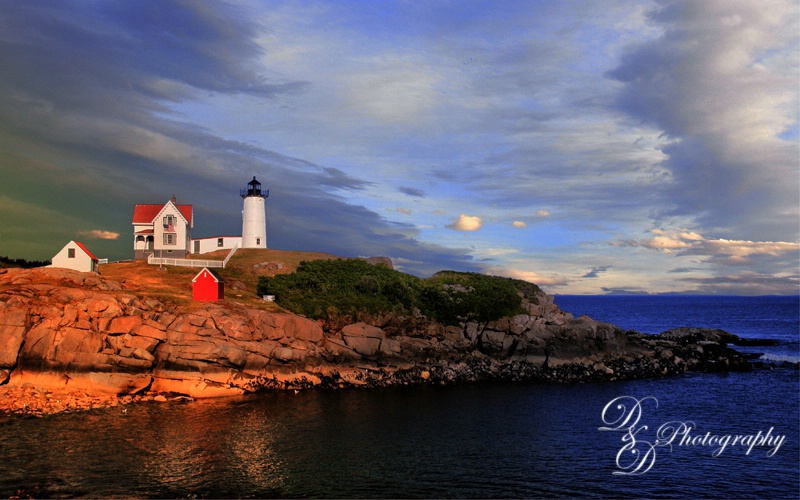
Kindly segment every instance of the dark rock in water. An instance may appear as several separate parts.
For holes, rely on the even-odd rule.
[[[773,339],[748,339],[739,337],[736,341],[732,342],[738,346],[775,346],[780,344],[780,341]]]
[[[730,343],[735,343],[741,339],[737,336],[720,329],[681,327],[679,328],[671,329],[661,333],[658,337],[668,340],[673,340],[682,343],[688,343],[709,342],[725,344]]]

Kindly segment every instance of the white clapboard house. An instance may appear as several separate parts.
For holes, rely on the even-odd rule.
[[[144,259],[153,254],[157,257],[184,258],[191,252],[191,230],[193,226],[193,209],[191,204],[177,204],[174,196],[164,204],[135,204],[132,223],[134,227],[134,259]]]
[[[97,272],[99,261],[81,242],[70,241],[52,258],[50,267],[66,268],[84,272]]]

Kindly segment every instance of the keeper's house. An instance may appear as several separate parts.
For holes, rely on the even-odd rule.
[[[134,259],[145,259],[154,253],[156,257],[185,258],[191,251],[191,230],[193,226],[193,209],[191,204],[177,204],[174,196],[165,204],[135,204],[132,223],[134,227]]]

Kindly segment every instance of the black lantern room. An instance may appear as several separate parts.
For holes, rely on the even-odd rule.
[[[240,190],[240,194],[243,198],[252,196],[259,197],[269,197],[269,190],[262,192],[261,184],[254,175],[252,180],[247,184],[247,189]]]

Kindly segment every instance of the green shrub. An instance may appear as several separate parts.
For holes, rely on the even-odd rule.
[[[427,279],[422,279],[379,265],[373,265],[358,259],[303,261],[294,273],[260,278],[257,289],[259,295],[275,295],[277,303],[288,310],[314,319],[335,320],[342,319],[354,321],[385,313],[412,314],[420,312],[431,319],[450,325],[471,321],[486,322],[521,313],[521,296],[530,297],[539,290],[536,285],[523,281],[471,273],[442,271]]]
[[[449,271],[442,271],[427,279],[426,285],[430,290],[428,294],[436,308],[430,314],[444,324],[454,324],[473,321],[484,323],[523,312],[521,305],[521,296],[518,289],[524,282],[517,280],[480,274]]]
[[[409,314],[414,311],[418,278],[392,270],[382,265],[372,265],[362,260],[354,259],[341,259],[337,260],[319,260],[302,262],[296,271],[291,274],[260,278],[257,290],[259,295],[268,294],[275,295],[277,304],[292,311],[312,318],[331,319],[337,316],[347,316],[356,317],[360,314],[374,315],[389,312]]]

